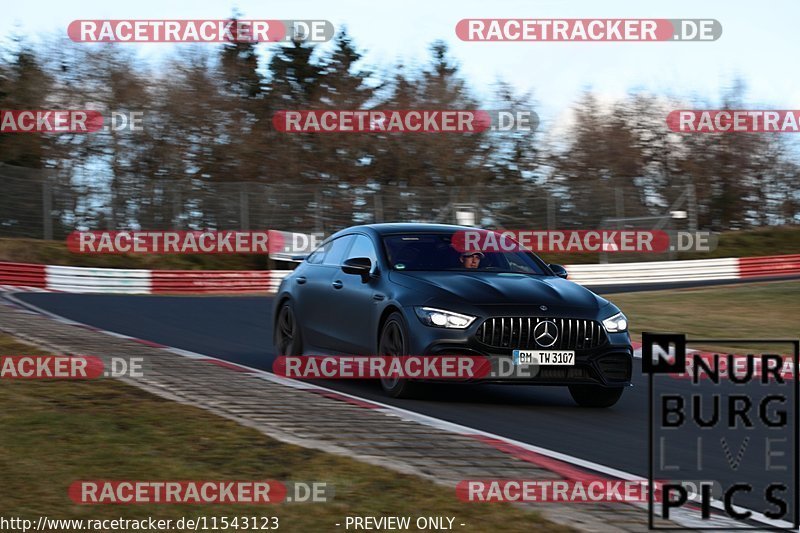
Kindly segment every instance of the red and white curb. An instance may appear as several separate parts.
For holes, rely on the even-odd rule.
[[[13,294],[7,293],[0,296],[15,307],[48,317],[59,322],[139,343],[207,364],[212,364],[281,385],[303,390],[355,406],[382,412],[386,414],[479,441],[518,459],[535,465],[540,468],[551,471],[568,480],[581,480],[588,476],[586,470],[625,481],[642,481],[643,477],[611,467],[545,448],[405,409],[334,390],[304,381],[285,378],[266,371],[231,362],[215,357],[169,346],[99,328],[66,318],[15,298]],[[709,527],[710,521],[700,521],[685,510],[673,509],[671,520],[685,528]],[[791,522],[770,520],[761,513],[742,507],[733,505],[734,509],[740,512],[751,511],[751,520],[776,528],[792,528]],[[738,523],[719,516],[712,525],[735,527]],[[721,511],[725,510],[722,502],[712,501],[711,506]],[[636,357],[641,357],[641,343],[635,342]],[[630,503],[636,507],[646,510],[648,504]]]

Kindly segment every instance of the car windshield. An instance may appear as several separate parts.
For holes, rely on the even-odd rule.
[[[541,275],[551,275],[542,261],[529,252],[490,252],[474,254],[463,254],[452,245],[451,240],[453,233],[415,233],[411,234],[396,234],[384,236],[383,241],[390,265],[394,270],[403,271],[464,271],[487,272],[508,272]]]

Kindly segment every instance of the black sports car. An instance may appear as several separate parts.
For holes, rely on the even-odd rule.
[[[627,327],[627,320],[616,306],[587,289],[566,279],[568,273],[559,265],[548,265],[534,254],[526,251],[460,253],[453,241],[455,233],[475,228],[428,224],[378,224],[350,227],[329,237],[282,282],[275,298],[274,342],[279,355],[328,354],[379,355],[480,355],[515,370],[533,367],[534,372],[493,373],[479,381],[568,386],[574,400],[582,406],[607,407],[616,403],[631,379],[633,353]],[[386,377],[380,381],[388,394],[397,397],[410,396],[419,382]]]

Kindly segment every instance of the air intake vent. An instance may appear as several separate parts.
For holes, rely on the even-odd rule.
[[[632,372],[631,365],[631,360],[629,356],[620,354],[613,354],[602,357],[598,362],[601,372],[608,381],[630,381]]]

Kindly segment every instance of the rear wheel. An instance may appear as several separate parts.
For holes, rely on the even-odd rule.
[[[396,356],[396,357],[408,355],[408,336],[404,322],[400,313],[395,312],[388,317],[381,331],[378,349],[378,356]],[[408,380],[395,377],[384,377],[380,379],[382,388],[389,396],[397,398],[408,398],[413,396],[418,386]]]
[[[569,390],[572,397],[577,404],[583,407],[600,408],[605,408],[610,407],[616,404],[623,393],[624,387],[605,387],[594,385],[570,385]]]
[[[287,301],[280,307],[274,330],[274,342],[276,351],[278,356],[295,356],[302,355],[302,342],[299,325],[291,301]]]

